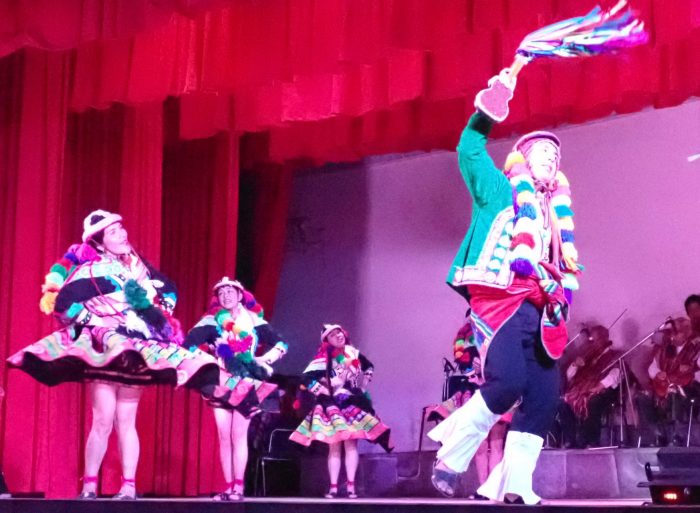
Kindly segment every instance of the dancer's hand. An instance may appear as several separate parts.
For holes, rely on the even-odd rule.
[[[580,268],[576,261],[576,260],[569,256],[563,256],[562,261],[566,270],[567,270],[573,273],[578,273],[580,270]]]
[[[274,371],[272,367],[265,361],[264,357],[259,356],[254,358],[257,365],[263,369],[264,369],[268,377],[272,375]]]
[[[477,94],[474,104],[478,110],[495,122],[501,122],[505,120],[509,112],[508,103],[512,99],[514,90],[517,80],[512,76],[509,68],[506,68],[497,75],[491,78],[488,83],[488,88],[481,91]]]
[[[492,86],[495,81],[497,80],[501,82],[513,92],[517,84],[517,78],[511,74],[511,68],[505,68],[500,71],[498,75],[491,77],[488,82],[488,86]]]

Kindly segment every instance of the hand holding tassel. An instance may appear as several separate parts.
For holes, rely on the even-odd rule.
[[[509,112],[508,103],[513,98],[513,94],[517,81],[517,72],[514,67],[503,69],[498,75],[491,78],[488,83],[488,88],[483,90],[478,93],[475,99],[475,107],[495,122],[501,122],[505,120]]]

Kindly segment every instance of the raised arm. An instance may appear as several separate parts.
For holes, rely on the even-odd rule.
[[[505,179],[502,173],[496,166],[486,150],[486,144],[493,122],[483,114],[477,111],[470,119],[461,136],[457,149],[460,172],[475,202],[483,207],[502,184]]]
[[[483,207],[509,184],[502,172],[497,168],[486,150],[486,145],[490,131],[495,123],[506,119],[508,101],[512,98],[516,80],[511,79],[507,69],[489,81],[489,88],[479,92],[475,100],[476,113],[472,115],[463,131],[457,148],[459,165],[462,176],[474,200],[479,206]]]

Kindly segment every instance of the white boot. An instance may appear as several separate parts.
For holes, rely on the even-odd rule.
[[[533,434],[515,431],[510,431],[506,439],[503,459],[491,472],[486,482],[476,492],[493,500],[503,502],[506,496],[517,495],[528,505],[533,505],[540,502],[540,497],[535,494],[532,488],[532,477],[543,443],[543,438]]]
[[[479,390],[466,403],[428,433],[431,439],[443,445],[437,453],[437,459],[454,472],[461,473],[466,470],[477,449],[486,437],[494,424],[500,419],[501,415],[490,412]]]

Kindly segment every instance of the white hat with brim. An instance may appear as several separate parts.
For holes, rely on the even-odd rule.
[[[321,341],[323,341],[330,333],[336,329],[338,329],[343,330],[342,326],[338,324],[324,324],[322,328],[321,337]]]
[[[213,288],[215,294],[219,288],[226,286],[230,286],[235,288],[244,293],[244,287],[240,282],[236,280],[231,280],[229,277],[225,276],[217,282]]]
[[[111,225],[122,221],[122,217],[118,214],[99,209],[90,213],[84,220],[83,226],[84,230],[82,236],[83,242],[86,242],[92,238],[96,234],[101,232]]]

